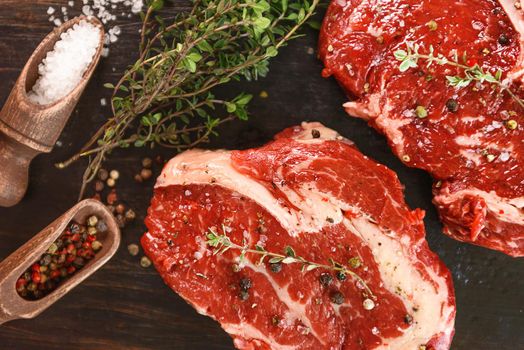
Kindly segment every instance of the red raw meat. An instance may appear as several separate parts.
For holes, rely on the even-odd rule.
[[[187,151],[173,158],[166,166],[158,179],[146,222],[149,231],[142,236],[141,244],[165,282],[200,313],[212,317],[233,337],[235,346],[240,349],[399,349],[449,349],[454,330],[455,300],[450,272],[426,244],[422,210],[410,211],[403,199],[402,186],[392,171],[362,155],[349,141],[318,123],[304,124],[300,127],[290,128],[277,135],[274,141],[260,148],[241,151]],[[230,249],[219,255],[208,243],[210,232],[228,237],[234,244],[254,249],[258,246],[269,252],[281,254],[290,246],[298,257],[329,267],[302,271],[300,263],[270,264],[269,257],[259,264],[262,255],[248,252],[242,260],[238,249]],[[346,275],[341,277],[329,269],[330,259],[349,267],[363,280]]]
[[[524,256],[524,118],[524,103],[516,101],[517,96],[524,96],[520,89],[524,70],[522,45],[524,26],[522,7],[520,1],[508,0],[495,1],[489,0],[434,1],[430,0],[333,0],[328,10],[320,34],[319,54],[325,65],[323,76],[334,76],[353,101],[344,105],[350,115],[362,118],[386,136],[394,152],[406,165],[426,170],[434,177],[434,201],[444,224],[444,232],[455,239],[501,251],[512,256]],[[478,66],[495,77],[500,70],[500,81],[512,91],[502,92],[489,82],[472,81],[468,86],[457,88],[449,84],[447,76],[465,76],[464,68],[434,63],[427,67],[427,60],[420,59],[415,67],[400,72],[400,60],[394,54],[417,46],[420,54],[440,55],[451,60],[455,57],[461,65]]]

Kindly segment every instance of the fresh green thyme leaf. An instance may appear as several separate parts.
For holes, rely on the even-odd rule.
[[[265,257],[270,257],[268,264],[274,264],[281,263],[286,265],[295,264],[301,264],[301,272],[308,272],[320,268],[351,276],[357,282],[365,289],[368,298],[376,299],[371,290],[366,283],[356,272],[352,270],[361,266],[360,258],[356,257],[349,259],[351,269],[329,258],[329,264],[323,264],[310,261],[303,257],[297,256],[294,250],[291,246],[287,246],[284,250],[285,255],[271,252],[258,246],[253,249],[248,246],[246,241],[241,245],[232,242],[227,235],[223,226],[223,233],[220,234],[210,228],[206,235],[207,239],[206,244],[213,248],[213,255],[223,254],[230,249],[240,251],[239,259],[241,262],[247,260],[247,254],[251,254],[262,255],[257,264],[262,264]]]
[[[405,72],[411,68],[418,68],[418,60],[424,60],[428,69],[432,64],[441,65],[445,65],[457,68],[462,71],[462,75],[446,76],[446,79],[449,85],[458,89],[467,87],[474,81],[481,83],[488,83],[497,88],[502,92],[506,93],[517,103],[524,109],[524,101],[513,92],[508,84],[502,82],[503,71],[497,70],[494,74],[486,70],[478,64],[470,65],[464,63],[468,62],[466,52],[464,52],[461,58],[463,62],[459,62],[459,55],[456,51],[452,53],[452,58],[445,57],[441,54],[435,54],[434,46],[430,46],[428,54],[423,54],[419,52],[420,48],[418,44],[407,43],[406,49],[398,49],[393,54],[396,60],[400,61],[398,68],[400,72]]]
[[[158,11],[167,5],[161,0],[151,0],[142,16],[141,36],[137,61],[131,65],[116,84],[104,84],[105,87],[113,89],[112,104],[113,115],[91,138],[79,153],[57,166],[62,169],[82,157],[89,157],[90,161],[83,178],[81,196],[87,183],[94,179],[97,171],[112,149],[125,145],[134,145],[138,147],[158,145],[181,151],[209,141],[210,137],[217,135],[217,128],[224,123],[237,119],[245,120],[249,117],[248,106],[250,98],[245,95],[238,100],[226,101],[210,95],[214,88],[226,83],[243,79],[252,81],[267,75],[271,58],[277,55],[280,49],[297,36],[297,31],[311,18],[320,0],[199,0],[192,0],[192,9],[172,17]],[[158,112],[162,112],[161,119],[156,118]],[[114,131],[110,134],[106,133],[107,128]]]

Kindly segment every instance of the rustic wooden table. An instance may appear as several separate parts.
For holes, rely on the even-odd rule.
[[[456,242],[440,234],[441,226],[431,202],[431,180],[426,173],[404,167],[390,152],[383,138],[358,120],[347,118],[341,107],[345,99],[336,82],[320,78],[321,65],[310,51],[316,46],[316,31],[308,29],[305,36],[292,43],[272,62],[269,76],[257,83],[240,83],[229,86],[228,92],[249,91],[257,96],[264,89],[270,96],[266,99],[256,97],[251,108],[252,118],[247,122],[238,122],[222,127],[220,136],[206,147],[243,148],[262,144],[283,128],[307,120],[319,120],[353,140],[363,152],[395,170],[406,187],[407,202],[413,207],[420,207],[427,211],[426,224],[430,244],[454,273],[458,311],[453,349],[499,350],[524,349],[524,260],[510,258],[502,254]],[[140,168],[140,158],[160,153],[170,158],[170,151],[116,151],[106,167],[119,170],[121,174],[118,189],[120,197],[137,212],[137,221],[124,229],[121,248],[114,258],[99,271],[36,319],[12,321],[0,327],[0,349],[233,349],[232,342],[214,321],[199,315],[164,284],[153,268],[140,268],[139,258],[128,255],[126,245],[137,242],[144,229],[143,220],[152,192],[152,180],[144,184],[136,184],[132,178]],[[18,247],[76,202],[84,162],[64,170],[57,170],[52,164],[72,155],[109,114],[109,109],[100,105],[100,98],[109,98],[109,91],[102,88],[103,83],[116,81],[135,56],[137,42],[138,18],[122,21],[123,35],[111,49],[110,57],[102,60],[91,82],[53,152],[36,158],[32,165],[29,190],[23,202],[12,208],[0,208],[0,259],[6,257]],[[26,60],[39,42],[52,28],[46,13],[48,6],[65,5],[67,0],[1,0],[0,12],[0,104],[5,100]],[[181,11],[181,2],[174,6],[172,11]],[[72,15],[80,13],[78,4],[75,10],[69,10]]]

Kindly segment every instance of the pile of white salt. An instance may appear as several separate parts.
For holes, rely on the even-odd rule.
[[[55,43],[53,50],[49,51],[39,66],[38,69],[39,76],[31,91],[28,92],[29,99],[37,104],[44,105],[52,103],[65,96],[71,92],[80,82],[85,72],[91,63],[99,45],[100,41],[100,29],[96,26],[86,21],[81,21],[60,35],[60,40]]]

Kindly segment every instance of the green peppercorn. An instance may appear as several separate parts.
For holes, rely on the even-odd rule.
[[[53,254],[58,250],[57,244],[56,243],[52,243],[49,247],[48,249],[48,253]]]
[[[337,279],[341,281],[345,281],[347,279],[347,275],[343,272],[342,271],[338,271],[336,275]]]
[[[428,27],[430,31],[436,31],[438,27],[438,25],[436,21],[432,20],[431,20],[425,24],[428,26]]]
[[[512,119],[506,122],[506,127],[511,130],[515,130],[518,126],[518,122],[516,120]]]
[[[351,268],[355,269],[360,267],[362,263],[359,257],[354,257],[350,259],[349,260],[349,264]]]
[[[141,267],[145,268],[149,268],[147,267],[151,266],[151,261],[148,257],[144,256],[143,256],[140,261],[140,263]]]
[[[136,244],[129,244],[127,248],[128,248],[128,251],[131,256],[135,256],[138,255],[139,251],[139,246]]]
[[[92,248],[95,252],[100,250],[102,247],[102,243],[100,241],[96,240],[92,242],[91,245]]]
[[[423,106],[420,105],[416,107],[415,112],[417,116],[418,117],[422,119],[427,117],[428,115],[427,109]]]

